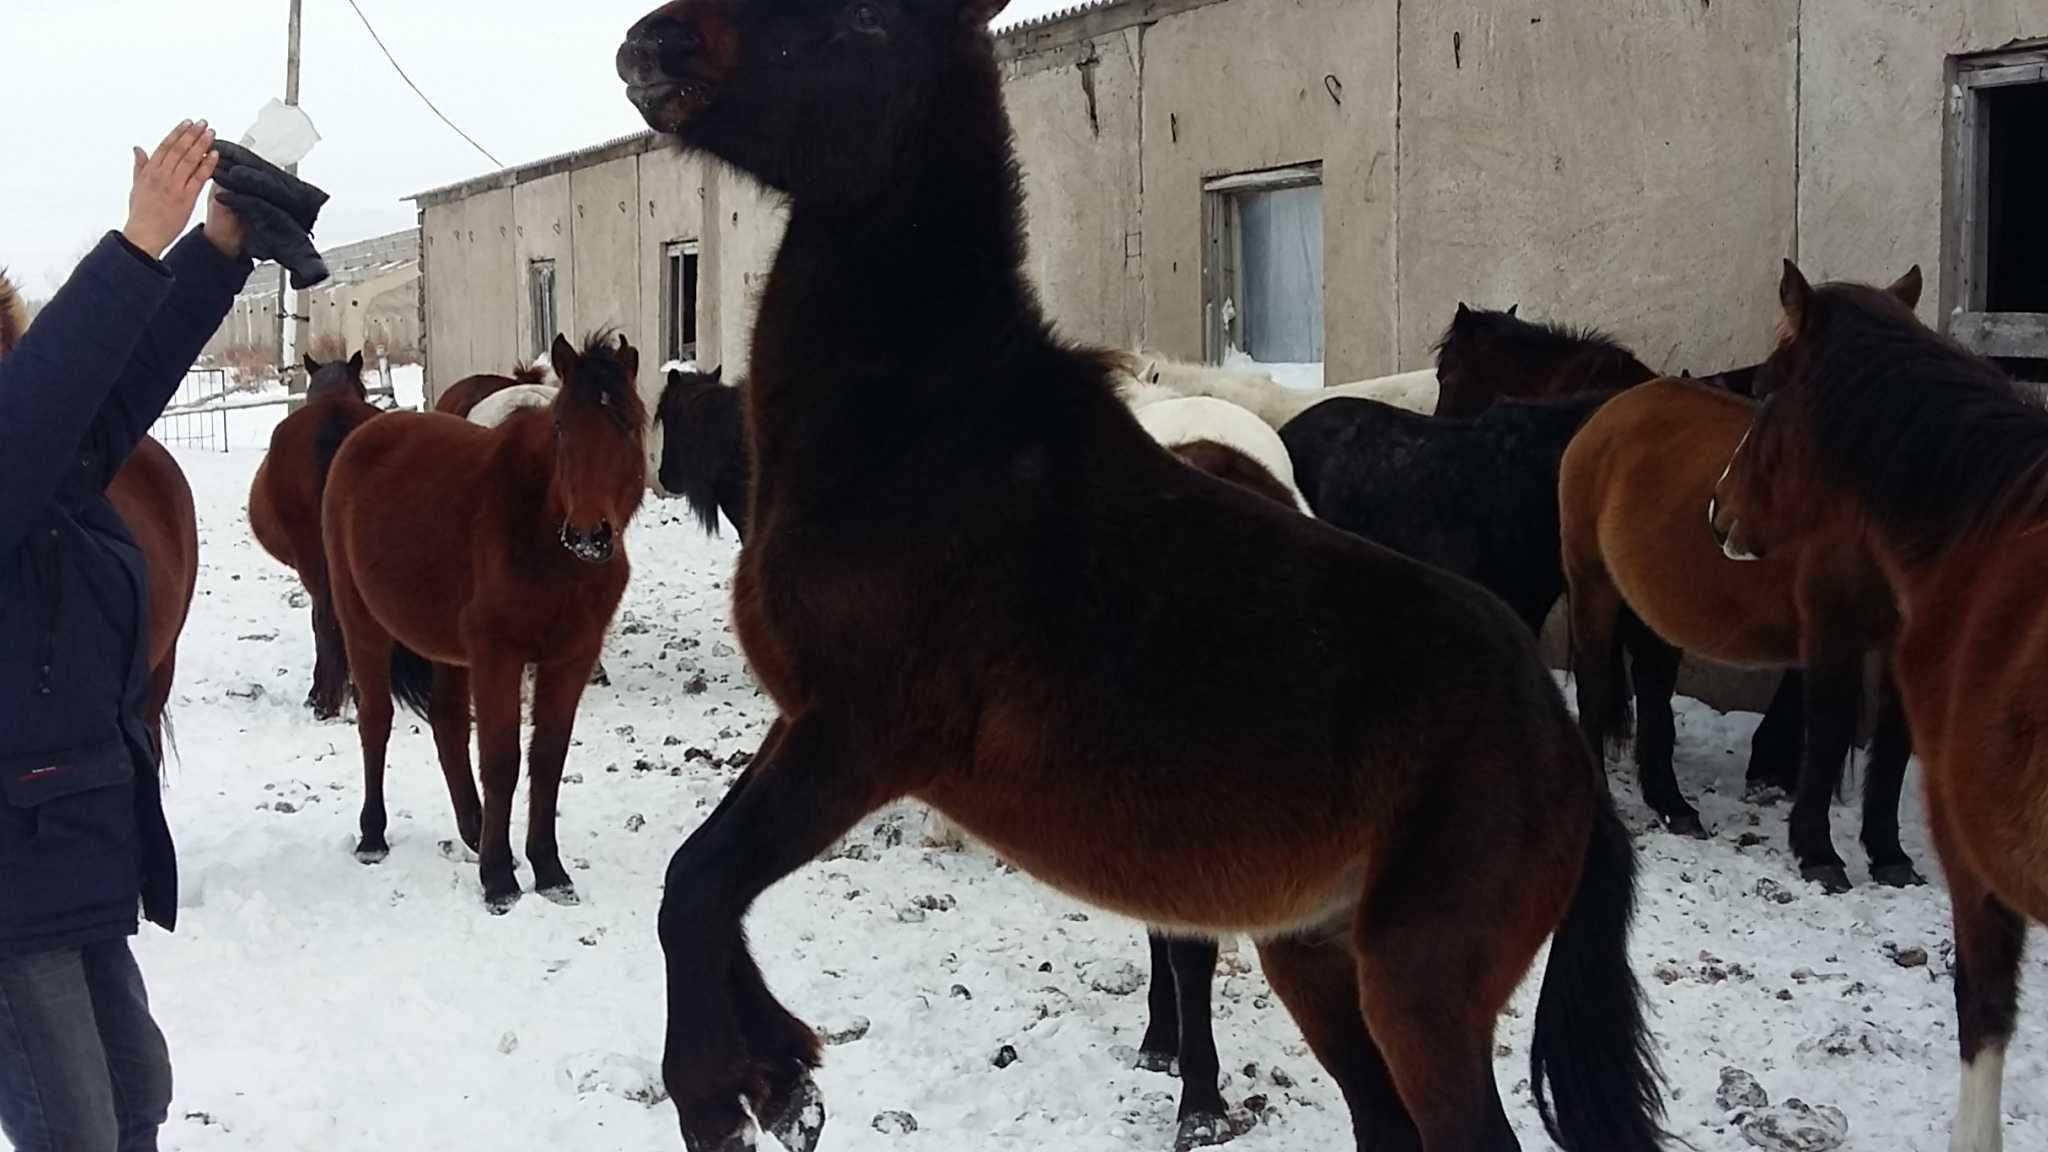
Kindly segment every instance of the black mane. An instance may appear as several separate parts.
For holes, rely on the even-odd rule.
[[[644,404],[640,397],[633,375],[621,360],[621,342],[615,329],[608,327],[588,334],[579,353],[580,364],[573,380],[563,379],[561,395],[579,392],[584,399],[601,405],[621,430],[628,432],[645,427],[647,420]]]
[[[1503,311],[1468,310],[1459,318],[1454,320],[1434,347],[1439,357],[1456,336],[1468,331],[1492,343],[1494,355],[1506,353],[1525,364],[1559,366],[1576,359],[1585,363],[1581,376],[1599,382],[1599,387],[1619,388],[1656,378],[1659,374],[1642,363],[1627,347],[1610,334],[1598,328],[1525,320]]]
[[[1924,559],[1960,539],[2014,520],[2039,517],[2048,506],[2048,414],[2027,401],[2002,370],[1921,324],[1903,305],[1877,289],[1839,282],[1814,288],[1804,329],[1774,360],[1796,358],[1782,403],[1798,402],[1804,410],[1805,433],[1822,480],[1857,492],[1870,516],[1907,561]]]

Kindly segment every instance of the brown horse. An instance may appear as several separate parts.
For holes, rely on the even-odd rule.
[[[636,23],[616,57],[631,97],[651,126],[737,166],[790,198],[789,224],[761,298],[745,404],[756,479],[734,592],[735,625],[757,677],[782,710],[751,771],[671,860],[659,922],[669,997],[664,1072],[687,1147],[698,1152],[752,1147],[755,1123],[798,1152],[816,1147],[826,1116],[812,1073],[820,1041],[769,992],[745,943],[742,918],[756,897],[896,797],[916,796],[1032,875],[1156,927],[1258,938],[1265,973],[1350,1104],[1359,1146],[1466,1152],[1516,1147],[1492,1071],[1495,1022],[1547,937],[1553,939],[1530,1055],[1537,1106],[1565,1149],[1637,1152],[1659,1146],[1657,1086],[1627,944],[1636,857],[1529,631],[1492,595],[1186,466],[1154,442],[1116,394],[1108,359],[1056,341],[1023,274],[1022,192],[987,25],[1000,0],[675,0]]]
[[[508,376],[493,374],[477,374],[460,379],[443,392],[436,400],[433,406],[434,411],[465,417],[478,402],[505,389],[518,385],[547,383],[547,373],[542,367],[529,365],[517,368]]]
[[[309,599],[315,650],[313,682],[306,701],[318,719],[338,717],[348,695],[350,680],[347,654],[334,613],[321,527],[322,498],[334,457],[349,435],[381,411],[369,403],[362,377],[363,358],[359,351],[347,361],[323,364],[308,355],[304,360],[310,381],[304,405],[280,422],[271,435],[268,450],[251,486],[247,510],[254,535],[265,551],[297,573]]]
[[[1732,458],[1707,511],[1724,554],[1761,569],[1851,525],[1866,534],[1903,621],[1893,654],[1897,681],[1924,765],[1930,833],[1949,882],[1955,937],[1955,990],[1962,1075],[1951,1152],[1996,1152],[2002,1145],[2000,1100],[2004,1057],[2015,1024],[2019,965],[2028,921],[2048,921],[2048,746],[2039,737],[2048,727],[2048,605],[2041,593],[2041,572],[2048,567],[2048,416],[2022,396],[1996,367],[1924,327],[1911,311],[1919,281],[1885,290],[1847,283],[1814,286],[1788,261],[1780,287],[1785,331],[1762,376],[1771,393]]]
[[[198,557],[197,521],[193,495],[185,474],[168,451],[153,438],[144,435],[110,484],[106,493],[137,542],[147,566],[149,695],[145,701],[144,721],[159,762],[163,758],[165,714],[174,679],[177,647],[196,589]]]
[[[1767,565],[1737,565],[1723,558],[1699,529],[1700,509],[1750,421],[1754,402],[1701,383],[1665,378],[1625,390],[1592,416],[1566,449],[1559,478],[1560,521],[1581,725],[1596,750],[1627,732],[1629,700],[1618,645],[1627,623],[1637,620],[1666,645],[1632,645],[1635,693],[1642,706],[1637,756],[1645,800],[1674,830],[1697,830],[1700,818],[1678,788],[1670,756],[1675,737],[1669,702],[1676,680],[1679,649],[1738,666],[1805,668],[1805,757],[1789,822],[1791,844],[1804,876],[1835,892],[1849,887],[1848,873],[1829,836],[1829,804],[1853,741],[1865,654],[1887,643],[1896,625],[1891,602],[1864,544],[1853,531],[1836,532],[1784,550]],[[1898,841],[1897,802],[1911,743],[1888,688],[1873,744],[1864,795],[1862,838],[1874,879],[1896,885],[1920,882]]]
[[[551,357],[562,386],[550,407],[522,409],[491,430],[443,413],[393,413],[361,428],[344,443],[335,460],[322,518],[335,606],[356,681],[366,789],[357,857],[372,864],[388,855],[383,780],[394,694],[430,720],[463,843],[479,850],[482,891],[493,912],[506,912],[520,895],[510,848],[510,815],[518,777],[521,687],[525,667],[535,665],[527,850],[537,891],[558,902],[574,902],[574,887],[560,860],[555,828],[557,797],[576,710],[630,575],[623,534],[645,491],[644,411],[634,385],[639,355],[628,343],[604,333],[578,350],[558,336]],[[479,805],[468,752],[473,698],[484,803]],[[393,501],[388,492],[432,492],[433,499]]]

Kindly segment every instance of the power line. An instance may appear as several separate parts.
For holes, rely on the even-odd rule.
[[[443,113],[407,74],[386,46],[356,0],[346,0],[385,57],[402,80],[441,121],[461,137],[495,166],[502,169],[506,166]]]

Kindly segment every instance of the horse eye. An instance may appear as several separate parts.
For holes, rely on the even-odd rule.
[[[855,6],[852,10],[851,16],[854,27],[862,32],[876,32],[881,30],[882,22],[879,14],[874,5],[863,3]]]

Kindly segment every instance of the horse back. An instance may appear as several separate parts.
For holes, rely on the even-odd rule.
[[[155,438],[144,436],[108,487],[108,496],[134,536],[149,568],[149,662],[154,669],[174,650],[196,589],[198,550],[196,511],[189,482],[171,454]]]

